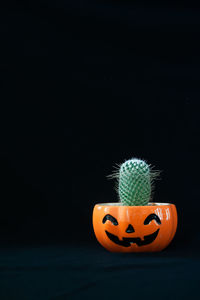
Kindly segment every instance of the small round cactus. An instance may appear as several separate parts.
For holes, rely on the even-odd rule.
[[[110,176],[112,179],[113,177],[117,178],[117,189],[121,203],[127,206],[142,206],[147,205],[151,198],[153,189],[153,180],[159,175],[160,171],[153,171],[151,166],[147,164],[144,160],[134,158],[124,162],[124,163],[119,166],[119,170]]]

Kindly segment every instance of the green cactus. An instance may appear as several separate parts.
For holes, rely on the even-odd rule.
[[[140,206],[147,205],[151,198],[153,189],[153,180],[161,173],[158,171],[153,171],[151,166],[147,164],[144,160],[134,158],[124,162],[124,163],[119,166],[119,170],[110,176],[112,179],[113,177],[117,178],[117,188],[120,200],[123,205],[130,206]]]

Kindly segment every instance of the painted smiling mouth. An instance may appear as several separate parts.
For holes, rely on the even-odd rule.
[[[117,236],[112,234],[107,231],[105,231],[109,239],[116,244],[121,245],[119,246],[129,247],[134,243],[138,245],[139,246],[147,245],[153,242],[156,238],[158,234],[159,230],[158,228],[155,232],[149,235],[144,236],[144,240],[140,240],[142,239],[138,237],[129,238],[127,237],[123,237],[122,240],[119,240],[119,238]]]

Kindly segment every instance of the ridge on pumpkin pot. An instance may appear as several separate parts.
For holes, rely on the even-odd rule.
[[[134,158],[122,163],[116,171],[107,177],[117,179],[117,189],[120,201],[119,203],[108,203],[96,204],[93,210],[93,226],[96,237],[100,244],[108,250],[112,252],[147,252],[160,251],[167,247],[173,238],[175,234],[177,226],[177,212],[174,204],[166,203],[160,203],[148,202],[152,200],[153,182],[161,172],[155,170],[143,160]]]

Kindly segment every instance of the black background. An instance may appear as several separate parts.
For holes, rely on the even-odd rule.
[[[130,298],[155,295],[153,286],[164,299],[174,294],[174,299],[187,298],[198,286],[199,247],[200,243],[199,222],[199,144],[200,48],[199,44],[200,24],[200,9],[184,2],[170,4],[166,2],[122,1],[77,1],[7,1],[0,9],[1,37],[1,84],[0,197],[1,201],[0,218],[1,270],[0,299],[67,299],[82,298],[123,297],[127,294]],[[114,165],[132,157],[142,158],[162,171],[161,180],[156,182],[154,202],[170,202],[176,205],[179,219],[177,234],[169,247],[160,254],[123,255],[107,253],[96,241],[92,227],[92,210],[95,203],[119,201],[114,188],[114,181],[109,181],[106,176],[112,173]],[[169,292],[164,293],[167,283]],[[146,282],[146,290],[141,282]]]

